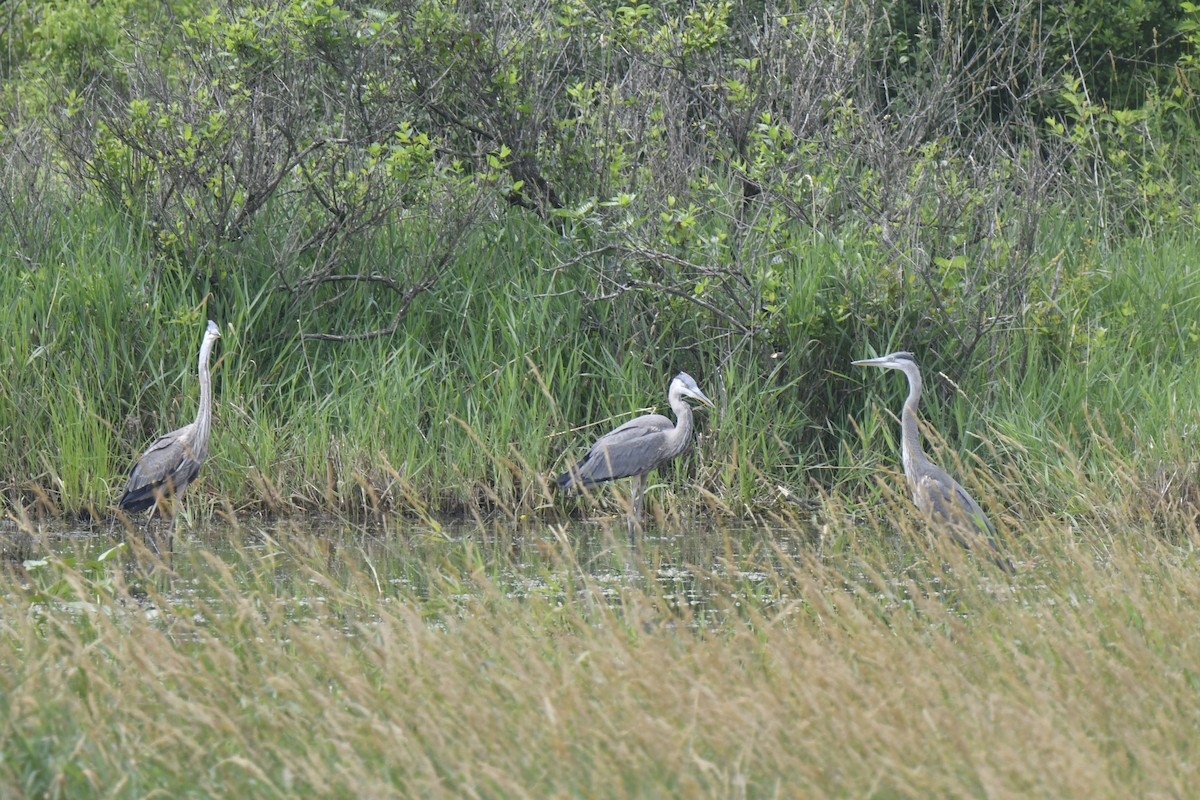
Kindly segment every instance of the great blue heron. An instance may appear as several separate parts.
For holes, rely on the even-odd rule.
[[[909,384],[909,393],[903,405],[901,420],[903,471],[915,504],[921,512],[947,531],[956,542],[967,549],[982,541],[990,550],[990,556],[996,564],[1007,571],[1012,572],[1011,563],[1000,554],[994,539],[995,529],[981,508],[962,486],[945,471],[931,462],[922,449],[917,411],[922,389],[921,374],[912,353],[900,351],[872,359],[852,361],[853,365],[901,370],[906,376]]]
[[[197,475],[208,454],[208,444],[211,421],[211,389],[208,361],[215,342],[221,335],[216,322],[208,320],[198,359],[200,400],[195,421],[156,439],[138,460],[132,469],[123,495],[118,502],[118,507],[128,512],[139,512],[169,502],[180,496]]]
[[[665,416],[654,414],[640,416],[625,423],[596,441],[582,460],[555,480],[559,488],[590,487],[603,482],[633,476],[634,483],[629,512],[629,528],[631,537],[640,523],[647,475],[657,467],[677,457],[689,444],[693,426],[691,406],[683,398],[692,398],[709,407],[714,405],[700,389],[690,375],[681,372],[672,379],[669,389],[668,401],[678,420],[675,424]]]

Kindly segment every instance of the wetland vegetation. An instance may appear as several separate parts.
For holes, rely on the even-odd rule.
[[[7,588],[0,595],[0,794],[19,796],[1185,797],[1195,783],[1200,575],[1197,566],[1200,285],[1197,10],[1189,4],[1088,2],[1057,9],[1030,2],[874,3],[460,4],[437,1],[9,0],[0,18],[0,486]],[[917,353],[924,371],[928,451],[981,502],[1016,568],[1011,577],[931,536],[912,513],[898,465],[899,382],[853,373],[850,361],[902,348]],[[623,525],[626,486],[567,500],[549,485],[598,435],[635,415],[665,408],[666,383],[681,370],[693,375],[717,407],[697,414],[694,447],[653,479],[645,536],[631,549]],[[169,559],[146,550],[140,525],[112,510],[130,465],[150,439],[195,417],[197,350],[206,318],[218,320],[211,455],[181,506]]]

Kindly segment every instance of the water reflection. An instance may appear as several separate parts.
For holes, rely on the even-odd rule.
[[[392,518],[370,525],[325,517],[177,527],[170,559],[157,560],[134,531],[127,543],[118,527],[45,527],[33,533],[26,562],[5,560],[13,576],[5,584],[35,609],[48,606],[150,614],[185,642],[212,620],[246,613],[246,608],[283,624],[315,622],[349,636],[362,635],[392,603],[416,611],[427,624],[443,628],[453,620],[491,616],[503,603],[526,603],[540,624],[554,625],[561,612],[586,620],[617,613],[630,625],[664,625],[704,630],[732,620],[837,615],[852,604],[887,624],[938,609],[967,614],[962,599],[985,591],[995,602],[1016,596],[1009,578],[968,566],[960,548],[930,549],[897,533],[880,532],[857,538],[843,532],[824,537],[798,526],[726,525],[705,518],[647,533],[631,548],[623,521],[557,524],[437,523]]]
[[[119,568],[123,582],[148,603],[170,606],[175,614],[192,613],[198,618],[221,613],[222,598],[233,586],[262,594],[296,618],[345,612],[329,599],[350,584],[381,595],[427,603],[432,614],[450,611],[455,603],[478,597],[481,584],[509,598],[536,598],[558,604],[581,600],[617,608],[629,588],[652,594],[688,617],[702,618],[716,596],[735,607],[744,598],[761,607],[783,599],[777,568],[813,545],[810,536],[796,529],[726,526],[709,520],[695,519],[666,531],[650,530],[631,548],[622,521],[540,525],[433,523],[393,518],[366,526],[324,517],[176,528],[171,554],[160,561],[135,540],[113,552],[126,539],[120,529],[101,525],[87,528],[45,526],[33,536],[24,573],[27,591],[52,579],[54,563],[91,574]]]

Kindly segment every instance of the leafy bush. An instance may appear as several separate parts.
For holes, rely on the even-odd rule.
[[[103,282],[61,278],[91,298],[115,294],[103,308],[105,327],[132,330],[117,384],[152,396],[160,413],[176,411],[163,363],[188,363],[188,353],[150,354],[164,331],[188,330],[210,310],[245,337],[228,351],[246,396],[270,386],[284,406],[356,387],[368,369],[313,362],[305,340],[379,340],[341,351],[342,357],[387,363],[411,345],[392,381],[410,381],[408,400],[433,390],[441,416],[422,409],[402,419],[467,464],[477,443],[428,433],[448,417],[505,432],[504,417],[450,386],[519,386],[527,364],[589,374],[553,414],[565,428],[592,412],[614,413],[610,378],[641,398],[658,392],[660,377],[696,365],[765,387],[759,410],[796,423],[754,439],[758,454],[836,451],[850,388],[844,364],[870,350],[912,348],[931,366],[995,383],[1013,361],[1066,364],[1100,340],[1081,302],[1103,280],[1088,259],[1132,234],[1195,226],[1196,9],[1185,4],[1176,68],[1149,92],[1115,98],[1061,48],[1105,3],[1047,11],[1031,0],[762,5],[726,2],[600,5],[564,0],[538,6],[395,0],[368,5],[325,0],[99,4],[96,30],[83,32],[81,3],[42,5],[18,2],[2,24],[11,34],[0,124],[2,244],[44,303],[74,313],[45,271],[115,249],[105,242],[131,237]],[[383,396],[364,390],[341,411],[320,406],[319,436],[335,441],[357,414],[399,440],[402,423],[378,422]],[[1132,40],[1163,8],[1151,2],[1114,15],[1112,42]],[[124,436],[99,426],[74,449],[84,456],[106,435],[134,449],[148,427],[135,421]],[[531,440],[528,430],[513,434],[480,469],[522,491],[502,465],[509,442]],[[132,417],[138,403],[121,390],[98,418]],[[82,467],[55,480],[77,495],[95,491]],[[437,469],[436,458],[411,444],[411,469]],[[275,431],[264,429],[256,461],[272,461]],[[54,393],[18,380],[21,399]],[[1059,14],[1074,14],[1070,28],[1041,26]],[[60,379],[77,387],[87,376],[64,369]],[[239,477],[268,484],[264,468]],[[423,372],[406,359],[438,362]],[[571,331],[542,339],[551,324]],[[81,428],[64,412],[62,430]],[[81,210],[62,225],[63,207]]]

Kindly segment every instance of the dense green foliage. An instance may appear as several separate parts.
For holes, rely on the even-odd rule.
[[[848,466],[863,451],[892,464],[887,444],[856,430],[887,430],[902,387],[888,378],[847,374],[850,359],[899,347],[916,351],[930,379],[927,413],[955,456],[974,452],[1037,471],[1058,458],[1035,443],[1059,431],[1087,456],[1087,430],[1100,418],[1127,447],[1147,452],[1146,475],[1177,456],[1197,404],[1187,356],[1196,339],[1196,22],[1194,6],[1079,4],[1036,25],[1038,4],[922,3],[594,5],[561,0],[528,6],[317,0],[218,3],[58,0],[7,7],[0,130],[0,288],[13,300],[0,321],[0,485],[14,506],[104,513],[129,462],[151,436],[193,416],[195,351],[205,317],[222,323],[216,370],[217,423],[204,507],[468,510],[531,514],[550,504],[543,482],[600,429],[661,400],[671,374],[687,369],[718,402],[694,454],[679,470],[731,513],[775,505],[781,489],[800,495],[865,484]],[[1105,47],[1114,63],[1146,66],[1099,78]]]

